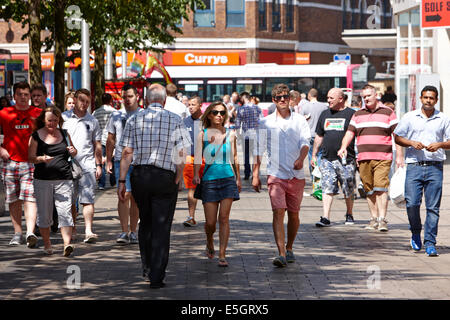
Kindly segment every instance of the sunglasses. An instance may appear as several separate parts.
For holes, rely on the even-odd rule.
[[[211,113],[215,116],[216,116],[220,113],[221,116],[225,116],[225,115],[227,111],[223,110],[222,111],[216,110],[212,110]]]
[[[272,98],[276,101],[280,101],[283,97],[285,99],[283,100],[288,100],[290,99],[290,95],[286,94],[288,95],[283,95],[275,96]]]

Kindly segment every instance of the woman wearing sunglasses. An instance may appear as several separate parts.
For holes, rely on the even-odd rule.
[[[239,200],[239,194],[241,190],[241,181],[240,177],[235,134],[224,127],[228,117],[227,107],[222,103],[218,101],[208,106],[201,118],[204,130],[198,135],[195,153],[195,159],[202,159],[202,153],[206,164],[202,179],[199,178],[199,174],[201,162],[194,160],[194,174],[193,183],[198,184],[202,181],[202,188],[201,197],[204,208],[205,216],[205,230],[207,239],[206,250],[206,254],[209,259],[213,259],[215,254],[213,236],[216,229],[216,223],[219,219],[219,267],[227,267],[228,263],[226,259],[226,250],[230,232],[229,217],[233,201]],[[232,168],[234,163],[235,170]]]

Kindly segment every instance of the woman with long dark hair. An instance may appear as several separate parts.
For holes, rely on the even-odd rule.
[[[75,156],[77,152],[70,141],[70,147],[67,140],[71,137],[66,133],[62,131],[63,120],[59,109],[53,106],[44,108],[35,122],[35,130],[30,138],[29,145],[29,162],[35,163],[34,178],[34,188],[38,211],[37,221],[44,243],[44,251],[48,254],[53,254],[53,251],[50,239],[50,227],[53,223],[53,208],[55,204],[58,214],[58,220],[64,244],[63,255],[67,257],[72,253],[74,247],[70,244],[74,223],[71,212],[72,200],[73,178],[69,158]]]
[[[200,180],[199,173],[201,165],[201,161],[194,160],[194,174],[193,183],[196,184],[202,183],[202,187],[201,198],[203,203],[205,215],[205,230],[207,239],[206,250],[206,254],[210,259],[214,258],[215,253],[213,236],[216,229],[217,219],[219,222],[219,267],[227,267],[226,252],[230,230],[229,217],[233,201],[239,200],[239,194],[241,190],[241,181],[240,177],[235,134],[224,126],[228,117],[228,111],[226,106],[222,102],[218,101],[208,106],[201,118],[204,129],[199,135],[195,152],[195,159],[201,159],[203,154],[206,163],[202,178]]]

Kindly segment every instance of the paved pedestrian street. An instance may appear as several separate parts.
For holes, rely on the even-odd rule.
[[[217,257],[210,261],[205,254],[204,218],[201,202],[197,209],[198,227],[186,228],[182,224],[187,215],[187,191],[180,192],[171,235],[171,248],[165,288],[151,291],[142,276],[138,245],[119,245],[114,241],[121,231],[116,208],[117,203],[116,188],[110,188],[97,194],[94,230],[100,237],[96,244],[83,244],[81,234],[76,242],[73,257],[62,258],[62,241],[59,233],[51,235],[56,253],[52,256],[44,255],[41,237],[38,249],[29,249],[25,246],[8,246],[13,230],[8,213],[0,218],[0,300],[34,299],[83,300],[127,299],[237,300],[299,300],[322,299],[331,300],[354,299],[450,299],[450,166],[445,164],[443,196],[437,248],[440,257],[427,257],[424,252],[413,253],[409,245],[410,234],[405,210],[389,204],[389,231],[385,233],[363,229],[369,218],[366,200],[359,198],[354,202],[355,226],[344,225],[345,205],[341,195],[335,199],[331,215],[332,227],[319,229],[315,225],[322,213],[321,202],[309,196],[303,198],[301,213],[301,225],[294,248],[297,261],[282,269],[272,266],[272,260],[277,253],[272,230],[270,204],[266,185],[260,194],[253,192],[249,181],[244,181],[240,200],[233,204],[231,215],[231,232],[227,255],[230,266],[222,269],[217,266]],[[83,219],[80,213],[77,223],[79,232],[83,232]],[[306,191],[311,192],[311,185],[308,177]],[[218,251],[218,228],[215,246]]]

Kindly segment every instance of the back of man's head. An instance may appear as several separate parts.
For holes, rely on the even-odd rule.
[[[104,93],[102,96],[102,104],[105,105],[110,105],[113,99],[111,94],[107,93]]]
[[[158,84],[153,84],[148,87],[146,95],[146,99],[148,104],[154,103],[158,103],[162,105],[164,105],[166,98],[166,90],[162,85]]]
[[[166,89],[167,96],[174,97],[176,97],[177,89],[176,85],[172,83],[168,83],[170,84],[167,84]]]
[[[250,99],[250,94],[247,92],[242,92],[240,95],[240,100],[243,101],[249,101]]]
[[[314,88],[311,88],[308,93],[308,100],[317,100],[318,94],[318,90]]]

